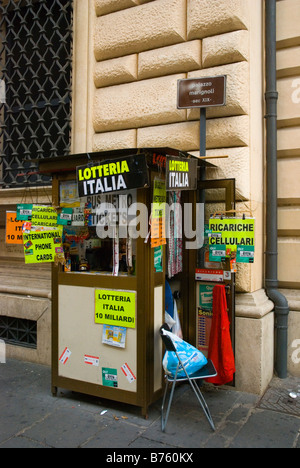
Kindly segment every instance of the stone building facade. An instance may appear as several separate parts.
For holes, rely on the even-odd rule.
[[[255,263],[251,265],[238,265],[236,304],[236,388],[260,394],[265,390],[274,373],[274,319],[273,304],[266,295],[264,284],[265,218],[265,123],[264,0],[73,0],[73,48],[71,153],[79,153],[128,148],[157,147],[171,147],[199,155],[199,110],[177,109],[177,80],[222,75],[227,75],[227,106],[207,109],[207,156],[219,156],[207,173],[207,179],[232,178],[236,180],[237,211],[251,213],[256,219]],[[278,258],[279,286],[288,299],[290,308],[289,320],[288,369],[293,375],[300,375],[300,196],[299,188],[300,124],[300,0],[282,0],[277,2],[277,70],[279,99],[278,104]],[[36,268],[24,267],[21,248],[7,246],[4,241],[5,213],[21,201],[24,191],[20,188],[0,190],[1,230],[0,257],[0,315],[29,318],[37,322],[37,349],[26,349],[19,346],[7,345],[8,356],[49,364],[51,344],[51,272],[47,266]],[[52,193],[49,187],[34,188],[30,190],[42,202],[47,202]]]

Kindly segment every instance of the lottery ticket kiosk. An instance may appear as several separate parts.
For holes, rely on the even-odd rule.
[[[39,161],[39,172],[52,175],[53,195],[53,205],[64,223],[63,236],[64,255],[55,259],[52,272],[52,393],[56,394],[59,387],[141,407],[142,413],[146,417],[149,405],[161,396],[163,380],[162,363],[163,352],[159,329],[165,318],[166,243],[162,236],[161,226],[164,214],[156,205],[166,200],[165,183],[166,158],[170,155],[188,161],[193,160],[195,174],[197,179],[197,167],[204,167],[207,163],[196,159],[189,154],[166,148],[128,150],[74,155]],[[189,254],[184,257],[183,275],[187,287],[190,278],[194,292],[195,255]],[[196,185],[192,191],[185,192],[186,201],[196,201]],[[195,297],[189,305],[188,286],[184,300],[187,308],[192,307],[195,312]],[[187,180],[180,180],[172,176],[169,181],[174,184],[188,184]]]

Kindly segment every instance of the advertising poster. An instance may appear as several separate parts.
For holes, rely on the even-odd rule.
[[[6,244],[23,244],[23,240],[22,229],[24,221],[18,221],[17,218],[17,213],[15,212],[6,212],[6,236],[5,240]]]
[[[136,293],[131,291],[107,290],[95,290],[95,323],[108,325],[112,325],[118,327],[135,328],[136,308]]]
[[[17,221],[31,221],[31,224],[35,226],[45,226],[49,227],[57,225],[57,214],[56,209],[49,205],[27,204],[17,204]]]
[[[37,230],[33,229],[29,232],[27,231],[23,233],[24,250],[25,258],[25,263],[28,264],[48,262],[54,262],[56,256],[60,256],[63,252],[62,239],[62,227],[57,227],[55,228],[45,228],[42,230]]]
[[[41,226],[52,227],[57,225],[57,213],[55,209],[56,208],[50,207],[52,206],[33,205],[32,210],[31,221],[32,225],[37,226]]]
[[[197,160],[195,159],[178,158],[169,156],[167,156],[166,169],[166,191],[183,190],[195,190],[197,187]]]
[[[212,310],[213,292],[214,284],[198,284],[198,304],[197,311],[198,315],[197,320],[197,348],[205,354],[208,350],[210,333],[211,329],[212,319],[213,314]]]
[[[166,188],[165,181],[160,179],[155,179],[153,183],[153,200],[151,214],[151,246],[152,248],[161,246],[166,244],[166,230],[165,232],[166,226],[165,227],[166,212],[165,208],[166,200]]]
[[[209,221],[209,260],[217,262],[224,261],[227,257],[239,263],[253,263],[254,259],[254,248],[255,244],[254,239],[255,234],[254,227],[254,218],[236,219],[238,218],[216,218],[211,218]]]
[[[113,193],[136,188],[143,188],[149,186],[149,178],[146,158],[145,154],[140,154],[117,159],[113,161],[105,161],[84,166],[77,167],[77,179],[78,193],[79,197],[83,197],[100,194],[109,193]]]
[[[126,338],[126,331],[127,331],[126,327],[120,327],[109,325],[103,325],[103,330],[102,343],[116,347],[123,348],[125,348]]]

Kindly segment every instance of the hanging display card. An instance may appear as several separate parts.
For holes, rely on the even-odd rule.
[[[214,285],[199,284],[199,305],[201,308],[212,309],[213,291]]]
[[[17,220],[20,221],[29,221],[31,220],[33,204],[18,204],[17,207]]]
[[[32,210],[31,223],[35,226],[45,226],[49,227],[58,225],[57,224],[57,213],[55,209],[55,208],[45,205],[33,205]]]
[[[6,244],[23,244],[23,240],[22,229],[24,221],[18,221],[17,218],[17,213],[15,212],[6,212],[6,236],[5,240]]]
[[[61,212],[58,214],[57,219],[57,224],[60,225],[69,226],[72,224],[72,220],[73,210],[72,208],[62,208]]]
[[[84,166],[77,167],[77,184],[79,197],[108,193],[112,193],[136,188],[149,187],[149,177],[145,154],[138,154],[117,159],[91,164]]]
[[[135,328],[136,304],[136,293],[131,291],[108,290],[104,290],[95,290],[95,323],[102,324],[126,327],[129,328]]]
[[[63,252],[62,239],[62,227],[57,227],[55,228],[45,228],[41,230],[37,230],[33,229],[31,231],[23,233],[24,250],[25,258],[25,263],[28,264],[48,262],[54,262],[56,257],[56,256],[60,256]]]
[[[213,294],[214,284],[204,284],[199,283],[198,285],[198,311],[197,334],[197,348],[205,354],[208,351],[210,334],[212,321],[213,311],[212,312],[213,304]]]
[[[154,248],[154,264],[155,272],[163,272],[163,250],[162,246],[160,246]]]
[[[157,247],[166,244],[165,222],[166,214],[165,203],[166,205],[166,190],[165,181],[160,179],[155,179],[153,183],[153,200],[151,214],[151,247]]]
[[[238,218],[221,218],[211,218],[209,221],[209,227],[210,231],[209,238],[209,250],[210,254],[209,259],[211,261],[224,261],[225,258],[236,259],[236,262],[253,263],[254,259],[254,218],[236,219]]]
[[[197,190],[197,160],[195,159],[180,158],[171,156],[167,156],[166,171],[166,191],[181,190]]]

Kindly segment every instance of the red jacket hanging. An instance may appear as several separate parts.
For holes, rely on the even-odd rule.
[[[230,324],[227,311],[227,305],[225,289],[225,285],[216,285],[213,290],[213,315],[210,336],[208,354],[208,358],[212,360],[217,371],[218,376],[207,379],[207,381],[218,385],[222,385],[230,382],[233,380],[233,376],[235,372],[235,365],[230,333]]]

